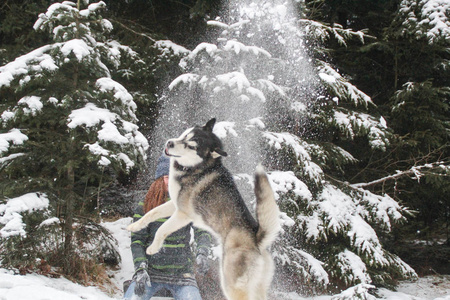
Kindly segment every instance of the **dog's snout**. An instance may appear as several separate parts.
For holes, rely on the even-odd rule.
[[[174,148],[174,142],[172,141],[168,141],[166,145],[167,148]]]

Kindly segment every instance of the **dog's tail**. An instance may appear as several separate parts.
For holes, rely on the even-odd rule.
[[[254,189],[257,203],[256,212],[256,216],[259,224],[259,228],[256,236],[259,249],[265,249],[271,245],[275,240],[280,229],[279,215],[280,215],[278,206],[275,200],[274,193],[271,187],[267,176],[261,164],[259,164],[256,169],[255,176],[255,184]]]

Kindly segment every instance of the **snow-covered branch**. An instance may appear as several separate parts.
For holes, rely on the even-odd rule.
[[[419,181],[422,176],[426,175],[425,171],[441,176],[448,176],[448,174],[441,171],[450,171],[450,166],[442,161],[430,163],[418,166],[414,166],[407,170],[402,171],[398,171],[394,174],[369,182],[365,183],[358,183],[350,185],[351,187],[358,188],[362,188],[378,184],[383,183],[389,180],[394,180],[401,177],[406,176],[410,177]]]
[[[341,25],[336,23],[332,25],[312,20],[306,19],[299,20],[299,24],[304,27],[306,32],[314,37],[318,38],[323,42],[327,40],[332,36],[336,38],[339,43],[344,46],[347,46],[347,41],[353,38],[357,38],[360,42],[364,44],[366,38],[376,39],[376,37],[370,35],[364,30],[354,31],[350,29],[346,29]]]

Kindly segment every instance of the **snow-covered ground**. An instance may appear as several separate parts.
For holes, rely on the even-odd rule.
[[[126,225],[131,222],[131,218],[124,218],[113,222],[107,222],[103,225],[112,232],[118,241],[119,245],[119,251],[122,257],[122,262],[118,271],[114,272],[113,277],[113,283],[117,286],[109,292],[104,292],[100,288],[91,286],[87,287],[76,284],[64,278],[51,278],[34,274],[30,274],[23,276],[14,274],[13,272],[0,268],[0,300],[58,300],[62,299],[69,300],[104,300],[121,299],[122,295],[121,288],[123,281],[131,278],[133,271],[131,252],[129,244],[130,239],[129,234],[125,229]],[[416,282],[405,282],[401,283],[396,292],[391,291],[384,289],[378,291],[380,296],[388,300],[450,300],[450,275],[444,276],[432,276],[421,278]],[[309,298],[304,298],[290,293],[287,297],[293,300],[330,300],[332,296],[324,296]]]

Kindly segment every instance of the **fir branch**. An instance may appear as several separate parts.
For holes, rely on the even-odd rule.
[[[158,42],[150,36],[148,34],[136,31],[135,30],[120,22],[114,19],[111,20],[111,21],[117,24],[126,30],[131,32],[136,35],[143,37],[149,40],[154,43]]]
[[[428,174],[432,174],[440,176],[448,176],[448,174],[436,172],[434,171],[443,170],[450,170],[450,166],[446,163],[442,161],[432,163],[419,166],[414,166],[407,170],[403,171],[397,171],[397,173],[378,179],[372,181],[367,183],[363,183],[351,184],[350,187],[357,188],[362,188],[382,183],[384,183],[389,180],[395,180],[401,177],[406,176],[416,179],[420,182],[420,178]],[[428,172],[427,174],[422,170],[427,170]]]
[[[367,34],[367,30],[362,30],[354,31],[350,29],[345,29],[342,25],[335,23],[331,25],[326,23],[307,19],[299,19],[299,24],[304,26],[307,30],[307,32],[318,38],[323,42],[327,41],[332,37],[336,38],[339,44],[347,47],[347,41],[348,41],[354,38],[358,39],[361,43],[365,44],[365,38],[374,39],[378,39],[374,36]]]

